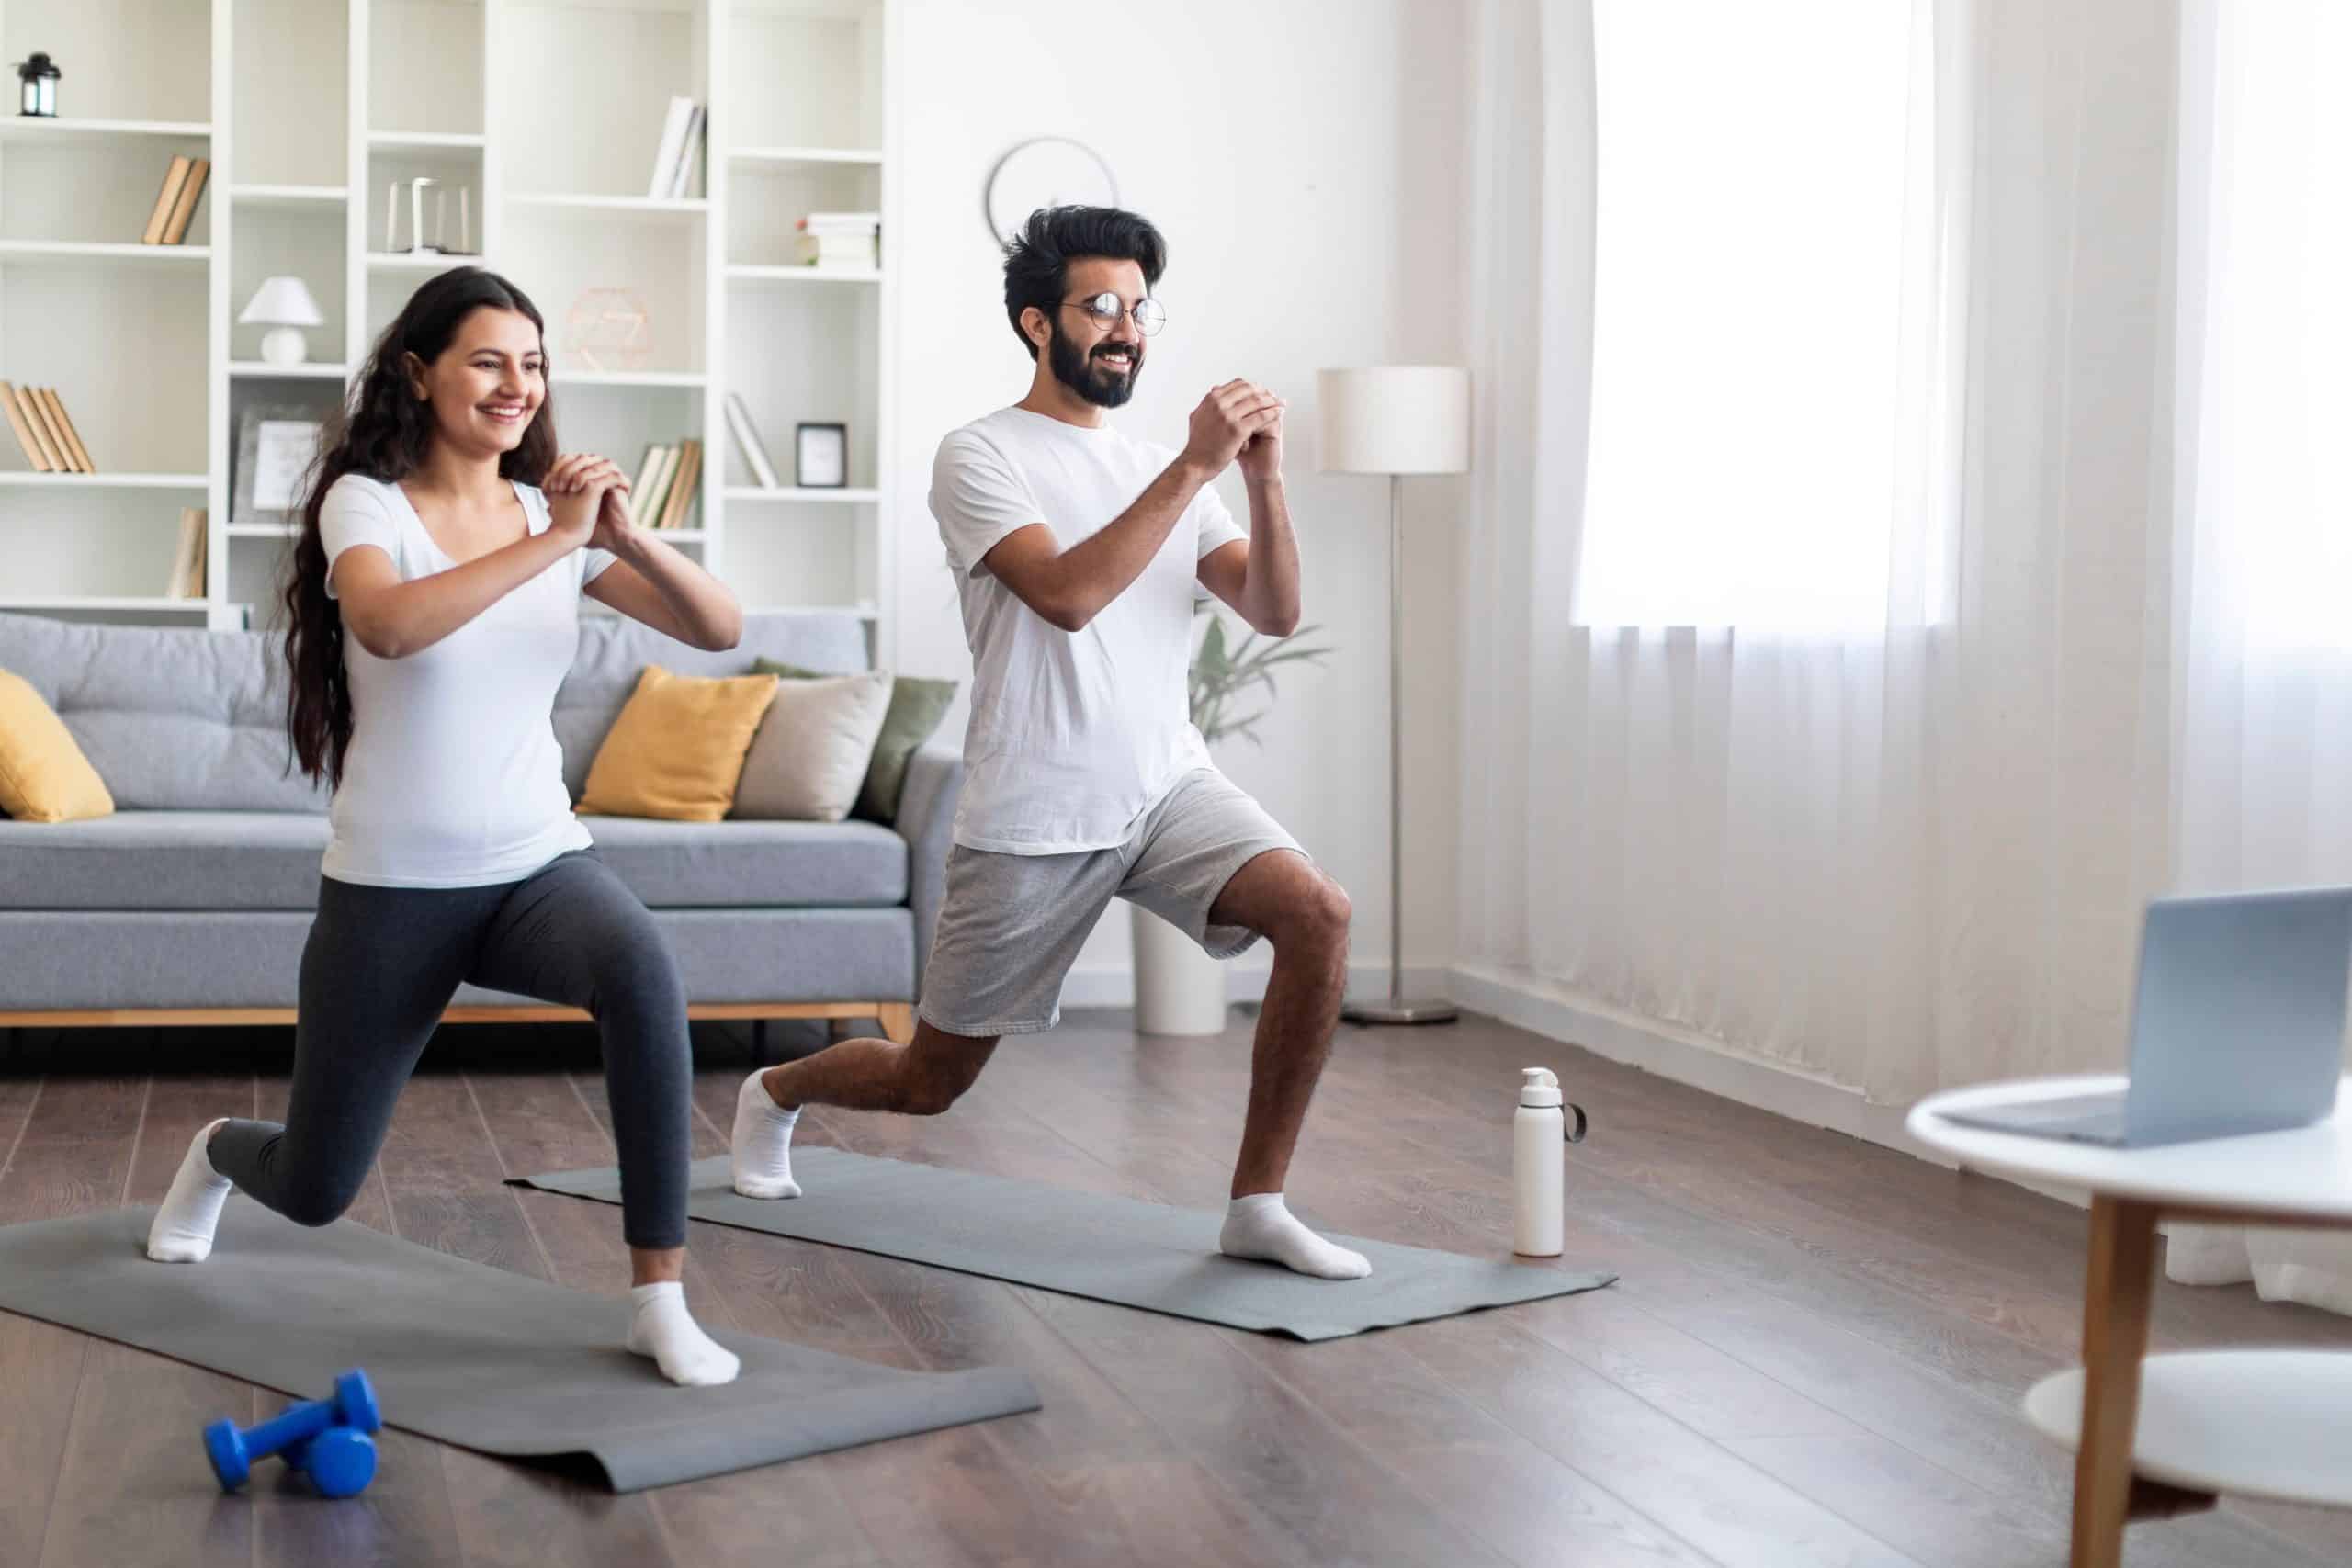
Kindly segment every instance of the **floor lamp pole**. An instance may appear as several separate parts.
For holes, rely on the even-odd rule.
[[[1378,1024],[1419,1024],[1453,1021],[1459,1014],[1452,1004],[1441,1001],[1406,1001],[1402,988],[1402,845],[1401,824],[1402,756],[1400,715],[1403,674],[1403,546],[1401,475],[1390,474],[1390,578],[1391,596],[1389,713],[1390,746],[1391,963],[1386,1002],[1346,1004],[1341,1016],[1350,1022]]]

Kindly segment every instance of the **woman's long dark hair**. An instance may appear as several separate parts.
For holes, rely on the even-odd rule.
[[[286,717],[294,760],[305,775],[339,786],[353,728],[353,713],[343,658],[345,630],[337,604],[326,594],[328,562],[319,525],[327,491],[347,473],[395,484],[422,467],[437,428],[432,405],[416,396],[408,356],[429,366],[448,347],[460,325],[474,310],[488,308],[520,312],[544,335],[544,320],[527,297],[503,276],[469,266],[439,275],[420,288],[379,339],[363,370],[356,394],[327,429],[301,508],[301,524],[279,593],[288,624],[285,650],[290,678]],[[501,476],[535,486],[543,480],[558,453],[550,398],[543,402],[519,446],[500,459]]]

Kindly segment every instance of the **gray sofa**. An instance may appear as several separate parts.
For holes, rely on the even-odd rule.
[[[61,825],[0,820],[0,1024],[247,1021],[288,1018],[327,836],[324,794],[288,771],[278,640],[264,634],[77,624],[0,613],[0,667],[25,677],[62,719],[117,800],[114,817]],[[758,821],[698,824],[600,817],[585,818],[604,857],[654,912],[673,946],[697,1018],[877,1017],[894,1035],[907,1032],[940,895],[961,761],[934,741],[912,760],[895,825]],[[706,654],[631,622],[588,616],[553,718],[575,799],[596,750],[649,662],[694,675],[742,674],[759,656],[820,671],[867,668],[865,628],[852,615],[815,612],[750,615],[738,649]],[[566,1015],[517,1012],[524,1000],[469,987],[455,998],[452,1019]]]

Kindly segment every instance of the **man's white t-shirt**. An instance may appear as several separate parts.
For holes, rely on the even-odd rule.
[[[400,660],[381,660],[345,633],[343,656],[355,714],[344,775],[329,807],[332,835],[322,871],[338,881],[390,887],[467,887],[520,880],[560,854],[591,845],[591,836],[572,812],[551,718],[554,697],[577,652],[581,590],[615,559],[605,551],[573,550],[437,643]],[[320,514],[332,598],[334,560],[353,546],[375,545],[388,554],[404,582],[450,570],[458,564],[438,549],[399,486],[347,474],[330,488]],[[514,485],[534,536],[549,526],[548,504],[539,489]]]
[[[1178,456],[1175,449],[1012,407],[988,415],[947,435],[935,459],[930,502],[957,580],[976,675],[955,842],[975,850],[1033,855],[1093,851],[1125,843],[1132,826],[1188,772],[1213,764],[1189,715],[1188,679],[1199,559],[1247,536],[1212,489],[1201,489],[1142,576],[1078,633],[1063,632],[1032,611],[982,564],[989,550],[1017,529],[1044,523],[1066,548],[1120,517]]]

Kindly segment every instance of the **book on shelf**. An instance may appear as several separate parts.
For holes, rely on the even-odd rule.
[[[694,510],[700,477],[702,445],[698,439],[689,438],[680,444],[677,465],[669,483],[663,507],[653,526],[659,530],[668,531],[685,527]]]
[[[174,563],[164,597],[175,599],[194,599],[205,596],[205,581],[209,561],[209,514],[201,508],[183,508],[180,516],[180,526]]]
[[[684,199],[690,194],[694,168],[703,141],[707,114],[705,107],[697,103],[693,107],[682,150],[676,161],[673,182],[668,194],[674,199]]]
[[[57,471],[56,465],[49,453],[40,433],[31,419],[29,402],[20,400],[20,395],[11,383],[0,380],[0,411],[4,411],[13,432],[34,471],[43,473]]]
[[[161,243],[167,245],[183,244],[197,207],[202,197],[211,165],[209,160],[196,159],[189,170],[171,211]]]
[[[637,473],[632,480],[628,499],[631,521],[635,524],[644,513],[646,497],[658,470],[660,454],[663,448],[657,444],[649,444]]]
[[[0,381],[0,402],[4,402],[10,425],[36,472],[95,473],[95,466],[54,389],[28,387],[18,388]]]
[[[663,502],[669,475],[674,470],[677,456],[676,446],[657,443],[648,448],[638,480],[632,487],[630,501],[631,522],[639,527],[650,527]]]
[[[693,162],[693,143],[700,126],[701,107],[690,97],[672,96],[662,134],[647,192],[650,198],[673,197],[681,194]]]
[[[52,431],[62,440],[64,456],[70,459],[74,472],[96,474],[95,466],[56,390],[52,389],[35,389],[35,395],[41,402],[48,415]]]
[[[153,245],[161,243],[180,194],[193,167],[193,161],[185,155],[175,155],[171,159],[160,190],[141,238],[141,243]]]
[[[28,410],[37,431],[41,435],[57,472],[76,473],[82,471],[50,404],[41,389],[26,387],[19,394]]]
[[[781,488],[776,471],[759,436],[757,429],[740,394],[729,391],[725,400],[725,410],[729,427],[746,467],[751,469],[760,488],[772,490]]]

